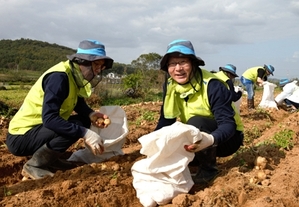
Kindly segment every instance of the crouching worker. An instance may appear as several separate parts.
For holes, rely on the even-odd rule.
[[[175,40],[168,45],[167,51],[160,63],[161,69],[167,72],[170,77],[164,87],[164,98],[156,130],[174,123],[179,117],[181,122],[195,126],[201,131],[202,137],[202,141],[185,147],[186,151],[195,152],[195,157],[192,162],[197,163],[198,167],[197,173],[193,178],[194,184],[207,184],[216,177],[218,173],[216,157],[226,157],[236,152],[243,143],[243,125],[241,121],[239,113],[236,112],[232,102],[232,94],[229,90],[225,82],[220,80],[217,76],[199,67],[205,64],[203,60],[195,55],[195,52],[191,42],[186,40]]]
[[[95,154],[100,154],[104,152],[103,141],[99,135],[89,129],[91,124],[101,128],[107,127],[106,125],[97,123],[98,118],[108,118],[107,115],[94,111],[86,104],[85,99],[91,95],[91,89],[97,85],[101,80],[102,70],[111,68],[114,60],[106,56],[105,48],[103,44],[97,41],[91,40],[85,40],[80,43],[76,53],[72,55],[67,56],[68,60],[57,64],[46,71],[41,76],[32,87],[26,97],[21,107],[10,122],[6,142],[8,148],[11,153],[17,156],[33,156],[23,165],[22,175],[27,178],[36,179],[54,175],[53,170],[67,170],[75,167],[74,164],[60,158],[63,153],[74,143],[80,138],[84,138],[86,148],[87,147]]]

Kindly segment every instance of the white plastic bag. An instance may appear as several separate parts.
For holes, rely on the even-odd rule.
[[[240,113],[240,107],[242,99],[242,95],[240,98],[240,99],[232,103],[235,105],[236,110]],[[234,86],[235,93],[236,92],[241,91],[243,95],[244,89],[243,91],[242,87],[238,86]]]
[[[266,81],[263,86],[263,92],[262,99],[259,105],[258,106],[262,108],[274,108],[278,110],[277,105],[275,102],[274,95],[274,90],[277,85]]]
[[[157,205],[164,205],[170,202],[176,195],[183,193],[188,193],[191,188],[194,184],[189,170],[188,165],[194,158],[194,153],[188,152],[184,149],[184,145],[189,145],[200,140],[202,136],[197,136],[200,131],[196,127],[179,122],[175,122],[173,125],[164,127],[149,134],[145,135],[138,139],[142,146],[140,153],[146,155],[146,158],[135,162],[131,169],[133,177],[133,185],[137,193],[137,196],[144,207],[152,207]]]
[[[299,88],[297,84],[297,81],[296,80],[292,82],[285,85],[283,88],[282,92],[275,97],[275,101],[280,105],[282,104],[284,100],[291,96],[293,93],[293,92]]]
[[[104,141],[105,152],[100,155],[95,155],[87,148],[82,149],[75,152],[71,155],[68,161],[80,162],[89,163],[87,164],[94,163],[98,163],[117,155],[123,155],[122,147],[125,141],[125,138],[129,131],[128,128],[127,118],[125,112],[121,107],[117,106],[103,106],[100,108],[100,112],[109,116],[111,123],[107,128],[101,129],[91,125],[90,129],[98,133]]]

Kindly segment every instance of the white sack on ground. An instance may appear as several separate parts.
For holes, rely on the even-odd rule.
[[[189,170],[188,165],[194,158],[194,153],[187,152],[184,147],[184,145],[189,145],[198,141],[201,140],[200,131],[196,127],[179,122],[175,122],[173,125],[164,127],[149,134],[145,135],[138,139],[142,146],[140,153],[146,155],[147,157],[134,163],[131,169],[133,177],[133,185],[137,193],[137,196],[144,207],[150,207],[158,205],[163,205],[169,203],[176,195],[183,193],[188,193],[191,188],[194,184]]]
[[[295,79],[293,82],[286,84],[283,88],[282,92],[275,97],[275,101],[280,105],[282,104],[284,100],[291,96],[295,90],[299,89],[298,84],[297,86],[297,82]]]
[[[266,81],[263,86],[263,92],[262,99],[259,105],[258,106],[262,108],[274,108],[278,110],[277,105],[275,102],[274,95],[274,90],[277,85]]]
[[[111,124],[107,128],[101,129],[91,125],[90,129],[98,133],[104,141],[105,152],[100,155],[95,155],[87,148],[82,149],[75,152],[71,155],[68,161],[80,162],[89,163],[87,164],[94,163],[98,163],[117,155],[123,155],[122,147],[125,141],[125,138],[129,131],[128,128],[127,118],[125,112],[121,107],[117,106],[103,106],[100,108],[100,112],[107,115],[111,121]]]

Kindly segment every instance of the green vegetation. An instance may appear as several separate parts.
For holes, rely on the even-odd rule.
[[[67,60],[66,55],[70,55],[76,52],[76,50],[55,44],[22,38],[18,40],[0,40],[0,53],[1,57],[0,64],[0,115],[9,116],[13,115],[18,110],[30,88],[44,71],[61,61]],[[86,100],[93,107],[98,107],[104,105],[125,105],[147,101],[156,101],[162,99],[162,84],[165,78],[165,73],[159,70],[160,55],[153,52],[148,54],[143,54],[130,64],[125,64],[114,62],[112,69],[103,71],[103,81],[96,87],[92,96]]]
[[[146,121],[147,122],[151,122],[155,120],[156,118],[157,120],[157,113],[154,112],[149,110],[143,110],[139,113],[141,113],[141,116],[138,117],[135,122],[136,125],[139,126],[144,122]]]
[[[16,70],[16,71],[21,70],[44,71],[49,68],[61,61],[66,59],[66,55],[70,55],[76,52],[76,50],[55,44],[51,44],[46,42],[21,38],[22,39],[16,40],[0,40],[0,53],[1,57],[0,62],[0,66],[5,69]]]
[[[289,150],[290,150],[294,145],[293,139],[294,131],[287,129],[282,129],[284,130],[280,131],[277,133],[272,137],[270,142],[271,142],[275,143],[278,146],[284,149]]]
[[[6,186],[4,186],[3,190],[4,188],[4,196],[11,196],[12,194],[12,192],[8,190]]]

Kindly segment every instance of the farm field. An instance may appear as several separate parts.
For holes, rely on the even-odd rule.
[[[194,186],[188,194],[179,195],[173,199],[171,203],[164,205],[164,207],[290,207],[299,207],[299,144],[298,140],[299,128],[298,113],[290,113],[282,109],[278,110],[274,109],[265,110],[257,109],[248,112],[246,105],[246,96],[242,96],[241,115],[245,128],[245,144],[232,156],[216,160],[221,173],[213,182],[206,186]],[[161,102],[151,102],[132,105],[123,107],[127,115],[130,130],[123,148],[125,155],[121,156],[116,156],[104,162],[90,165],[86,164],[65,172],[59,171],[55,173],[54,177],[49,177],[39,180],[30,180],[22,181],[21,170],[28,157],[17,157],[10,154],[5,146],[6,133],[9,120],[4,119],[0,120],[0,206],[14,207],[23,206],[62,207],[66,206],[87,207],[143,207],[136,196],[136,192],[132,184],[133,178],[131,172],[132,165],[137,161],[145,157],[139,153],[141,146],[137,139],[153,131],[158,119]],[[84,147],[84,141],[80,140],[65,153],[65,158],[69,157],[72,152]],[[256,168],[255,161],[258,156],[267,159],[264,167]],[[257,106],[261,100],[262,91],[257,91],[255,105]],[[152,119],[141,119],[146,112],[150,112]],[[288,137],[293,130],[292,139],[287,142],[280,137]],[[285,148],[279,146],[278,144],[288,144]]]

